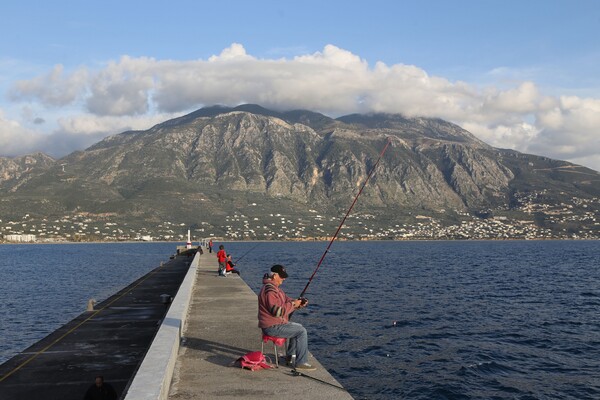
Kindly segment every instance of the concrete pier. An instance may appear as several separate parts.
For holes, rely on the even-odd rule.
[[[340,400],[352,398],[315,358],[311,355],[308,361],[317,367],[316,371],[305,372],[303,376],[294,376],[290,368],[283,365],[276,369],[251,371],[232,366],[233,362],[245,353],[261,349],[261,333],[257,325],[257,315],[258,311],[257,296],[243,280],[236,275],[230,275],[225,278],[217,276],[217,261],[215,255],[206,252],[198,258],[196,281],[192,293],[188,316],[175,366],[168,399],[172,400],[195,399],[273,399],[277,398],[298,399],[333,399]],[[272,358],[273,346],[269,342],[265,347],[265,353]],[[311,339],[309,331],[309,350]]]
[[[282,365],[278,368],[249,371],[233,364],[243,354],[261,349],[261,333],[257,325],[257,296],[239,276],[233,275],[224,278],[217,275],[217,260],[215,254],[204,252],[193,257],[181,254],[143,277],[62,327],[42,340],[0,366],[0,400],[40,399],[59,400],[80,399],[99,373],[116,388],[121,400],[248,399],[353,399],[346,391],[311,354],[309,361],[318,368],[299,375],[293,374],[291,368]],[[273,360],[273,346],[268,342],[264,352]],[[165,293],[174,296],[172,303],[165,302]]]

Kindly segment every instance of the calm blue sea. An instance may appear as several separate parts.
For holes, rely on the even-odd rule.
[[[310,350],[349,391],[357,399],[600,399],[600,241],[470,241],[466,242],[335,242],[306,294],[310,301],[308,309],[294,314],[294,319],[308,328]],[[3,284],[0,312],[0,361],[10,357],[83,311],[88,298],[103,299],[155,267],[175,251],[175,243],[154,244],[104,244],[0,246],[0,280]],[[323,242],[301,243],[223,243],[237,262],[243,278],[255,291],[259,290],[262,275],[274,263],[285,263],[290,274],[283,287],[290,296],[297,296],[303,289],[327,245]]]
[[[176,251],[176,243],[118,243],[116,244],[46,244],[0,245],[0,364],[49,334],[86,310],[88,299],[93,298],[100,302],[160,265],[161,261],[166,262]]]

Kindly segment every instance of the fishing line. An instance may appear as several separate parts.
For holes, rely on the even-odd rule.
[[[355,197],[352,203],[341,222],[334,235],[330,241],[325,251],[321,257],[318,263],[316,268],[309,279],[305,287],[301,293],[299,297],[302,298],[306,292],[309,286],[320,267],[324,259],[333,243],[338,235],[348,216],[349,215],[367,183],[375,171],[380,161],[387,149],[391,142],[391,138],[387,137],[387,142],[380,154],[377,160],[371,169],[366,179],[363,183],[358,193]]]
[[[236,264],[247,255],[257,247],[261,244],[260,242],[258,243],[250,249],[244,253],[244,254],[234,261],[234,264]]]

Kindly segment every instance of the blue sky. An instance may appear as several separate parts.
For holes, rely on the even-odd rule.
[[[106,136],[130,129],[146,129],[157,123],[207,105],[253,103],[276,109],[308,108],[334,117],[355,112],[394,112],[412,116],[438,117],[457,123],[491,145],[567,160],[600,170],[600,1],[582,0],[560,1],[465,1],[238,1],[110,1],[96,2],[74,1],[12,1],[0,5],[0,156],[15,156],[41,150],[57,158],[92,144]]]

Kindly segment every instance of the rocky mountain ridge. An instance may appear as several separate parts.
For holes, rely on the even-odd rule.
[[[14,217],[21,213],[37,213],[41,216],[86,212],[117,215],[123,220],[151,224],[161,220],[178,220],[201,224],[207,221],[217,228],[219,218],[237,212],[265,215],[289,211],[300,215],[310,209],[325,213],[337,213],[348,206],[388,139],[391,145],[357,205],[357,211],[371,214],[378,223],[401,222],[412,215],[421,214],[456,222],[462,214],[496,215],[516,210],[526,193],[541,196],[545,201],[559,203],[575,197],[589,199],[600,195],[600,176],[595,171],[566,162],[491,147],[460,127],[439,119],[409,118],[393,114],[350,115],[333,119],[318,113],[302,110],[283,112],[268,110],[256,105],[244,105],[237,107],[209,107],[157,125],[146,131],[131,131],[111,136],[83,151],[77,151],[57,161],[41,154],[11,159],[0,159],[0,216]],[[259,204],[259,211],[249,204]]]
[[[54,164],[57,161],[51,157],[40,152],[37,153],[11,158],[0,157],[0,185],[4,185],[13,188],[18,188],[19,185],[27,181],[29,176],[34,175],[40,171],[46,170]]]

